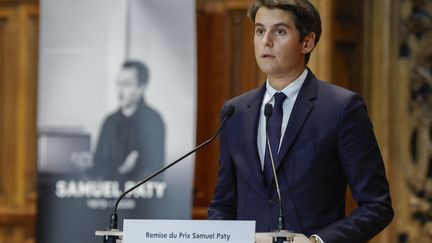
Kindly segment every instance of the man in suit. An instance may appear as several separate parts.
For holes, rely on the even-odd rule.
[[[264,86],[229,100],[222,109],[222,115],[228,105],[234,106],[236,110],[223,129],[220,138],[220,152],[218,180],[214,197],[209,207],[209,219],[231,220],[255,220],[257,232],[272,231],[278,229],[279,202],[272,170],[270,151],[273,157],[281,194],[281,201],[286,229],[310,236],[312,241],[329,243],[342,242],[366,242],[386,227],[393,218],[389,187],[382,158],[364,102],[358,94],[319,80],[314,75],[306,66],[311,53],[318,41],[321,33],[321,23],[319,13],[308,0],[257,0],[251,7],[248,14],[255,26],[254,43],[256,60],[260,69],[268,76]],[[359,206],[349,215],[345,215],[345,197],[348,184]],[[265,118],[264,111],[266,103],[273,105],[271,118]],[[271,149],[266,143],[267,135]]]

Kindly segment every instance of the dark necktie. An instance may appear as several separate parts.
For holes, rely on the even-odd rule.
[[[268,121],[267,128],[267,132],[271,147],[273,159],[276,165],[277,164],[279,147],[281,135],[281,131],[283,116],[283,103],[287,97],[284,93],[280,92],[274,95],[274,104],[272,114]],[[264,166],[264,177],[267,187],[270,187],[273,177],[273,171],[268,145],[266,139]]]

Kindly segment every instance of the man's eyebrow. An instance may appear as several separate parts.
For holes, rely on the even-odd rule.
[[[272,26],[273,27],[282,27],[280,26],[284,27],[289,28],[291,27],[287,24],[282,22],[278,23],[277,23]],[[255,23],[255,27],[264,27],[264,24],[260,23]]]
[[[290,28],[290,26],[288,24],[281,22],[282,23],[278,23],[274,25],[274,27],[278,27],[282,26],[283,27]]]

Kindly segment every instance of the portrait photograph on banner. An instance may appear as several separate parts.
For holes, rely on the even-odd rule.
[[[38,175],[37,242],[42,243],[94,242],[103,240],[95,236],[95,231],[108,228],[113,207],[117,199],[122,193],[148,177],[195,147],[196,115],[196,51],[195,0],[128,0],[124,1],[104,0],[41,0],[41,9],[39,51],[38,117],[37,121],[38,137]],[[118,206],[119,224],[121,228],[124,219],[187,219],[191,218],[194,159],[192,155],[170,169],[152,179],[125,196]]]

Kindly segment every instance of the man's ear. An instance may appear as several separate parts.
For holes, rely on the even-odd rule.
[[[303,53],[306,54],[312,52],[315,46],[315,42],[316,34],[314,32],[310,32],[305,36],[303,42],[302,40],[303,48]]]

